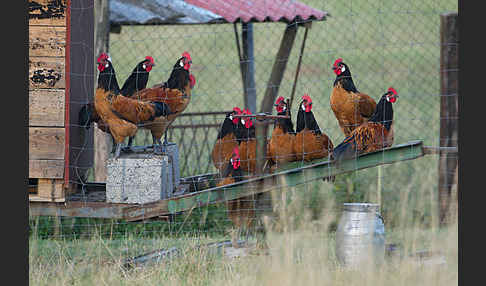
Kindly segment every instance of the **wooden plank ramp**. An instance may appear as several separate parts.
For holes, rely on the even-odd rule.
[[[129,206],[123,209],[123,216],[126,221],[135,221],[142,220],[163,215],[172,214],[193,209],[194,208],[236,199],[250,195],[266,192],[276,189],[295,186],[317,180],[321,180],[329,177],[362,169],[409,160],[420,158],[425,155],[423,148],[423,142],[419,140],[398,145],[378,151],[361,155],[355,159],[341,162],[338,167],[335,162],[325,159],[315,160],[307,163],[303,162],[292,162],[280,168],[274,173],[265,175],[236,183],[223,186],[210,188],[205,190],[142,205]]]
[[[168,199],[146,204],[112,204],[104,202],[74,201],[67,200],[63,203],[56,203],[54,199],[49,202],[30,201],[29,208],[30,215],[104,218],[122,219],[126,221],[139,221],[156,218],[208,205],[236,199],[252,194],[256,194],[307,183],[316,180],[321,180],[328,177],[386,164],[391,164],[403,161],[416,159],[429,154],[436,154],[436,152],[430,152],[430,147],[423,146],[423,142],[419,140],[398,145],[378,151],[361,155],[355,159],[341,162],[337,167],[335,162],[324,159],[307,162],[292,162],[278,169],[275,173],[269,174],[232,184],[219,187],[202,182],[201,185],[208,185],[201,190]],[[212,173],[203,175],[207,181],[214,177]],[[189,181],[198,181],[197,176],[189,177]],[[105,188],[100,183],[98,188]]]

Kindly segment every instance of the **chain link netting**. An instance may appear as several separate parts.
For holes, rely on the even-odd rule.
[[[294,125],[298,104],[305,93],[312,97],[314,114],[321,130],[330,137],[335,146],[343,140],[344,136],[330,107],[329,99],[335,77],[331,67],[337,58],[341,58],[349,67],[358,90],[367,94],[377,101],[390,85],[396,89],[400,97],[394,107],[394,119],[395,145],[419,139],[429,146],[442,146],[439,134],[440,121],[440,14],[457,10],[457,1],[394,1],[373,0],[335,1],[301,0],[307,5],[330,13],[326,20],[313,22],[308,34],[302,60],[292,111]],[[191,72],[195,75],[197,82],[193,90],[191,101],[184,114],[197,114],[190,116],[178,116],[168,134],[168,139],[179,146],[181,177],[217,172],[210,155],[226,111],[236,106],[244,109],[243,86],[233,24],[209,24],[205,25],[122,25],[121,30],[109,34],[109,52],[121,86],[139,61],[147,56],[153,56],[156,65],[150,73],[148,87],[167,81],[174,64],[184,51],[188,51],[192,58]],[[380,203],[382,215],[391,227],[397,217],[405,213],[430,225],[434,223],[433,214],[437,210],[438,156],[427,156],[420,159],[363,170],[352,174],[339,176],[334,183],[312,182],[292,188],[286,200],[289,205],[294,197],[310,210],[311,217],[319,217],[330,196],[337,202],[373,201]],[[31,231],[40,236],[76,237],[80,238],[100,235],[109,237],[152,236],[161,234],[182,235],[205,233],[225,234],[231,225],[224,205],[213,205],[202,208],[196,208],[187,213],[164,217],[165,221],[145,221],[141,223],[130,223],[118,220],[75,218],[65,218],[60,222],[55,218],[40,217],[31,220]],[[275,59],[286,25],[280,22],[253,23],[256,102],[258,110],[263,99],[274,61],[287,61],[287,67],[279,88],[279,96],[290,97],[299,58],[299,53],[304,34],[304,27],[300,25],[289,59]],[[149,131],[140,130],[135,141],[135,145],[151,145],[152,139]],[[238,35],[242,35],[242,25],[237,23]],[[331,190],[323,195],[323,189]],[[408,209],[402,209],[404,201]]]

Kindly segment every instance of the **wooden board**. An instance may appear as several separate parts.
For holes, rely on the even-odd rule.
[[[37,56],[58,57],[65,57],[66,35],[66,27],[46,26],[29,26],[29,57]]]
[[[29,201],[32,202],[65,202],[65,198],[64,197],[60,198],[45,198],[41,197],[36,194],[29,194]]]
[[[61,89],[65,88],[65,59],[62,57],[39,57],[29,56],[29,89],[48,88],[56,88]]]
[[[335,162],[330,161],[326,158],[314,160],[310,162],[291,162],[278,169],[273,173],[223,186],[209,188],[202,191],[187,194],[181,196],[142,205],[129,206],[123,210],[124,220],[131,221],[143,220],[152,217],[163,215],[172,214],[211,204],[224,202],[260,193],[267,192],[281,188],[292,187],[315,180],[321,180],[328,177],[385,164],[391,164],[397,162],[419,158],[425,155],[423,151],[422,141],[413,141],[407,143],[398,145],[378,151],[361,155],[355,159],[343,161],[338,167]]]
[[[65,90],[51,89],[39,89],[29,91],[29,126],[41,126],[64,127],[65,109]]]
[[[29,127],[29,160],[40,159],[64,159],[65,137],[65,129],[63,128],[51,127],[53,128],[41,127]]]
[[[29,26],[34,25],[57,26],[66,26],[66,4],[67,0],[29,0]]]
[[[44,179],[40,178],[38,182],[37,191],[37,195],[38,197],[51,200],[52,199],[57,199],[64,198],[63,180],[61,179]]]
[[[29,160],[29,178],[52,178],[52,179],[56,178],[60,179],[64,177],[64,160]]]

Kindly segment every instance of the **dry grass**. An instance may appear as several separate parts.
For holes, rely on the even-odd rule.
[[[386,242],[401,245],[403,257],[399,255],[387,256],[384,264],[379,266],[369,263],[358,269],[347,269],[338,264],[335,254],[335,233],[331,228],[341,214],[336,209],[330,184],[320,184],[319,195],[324,203],[319,218],[313,220],[306,193],[298,187],[284,190],[275,194],[276,215],[280,218],[273,220],[265,220],[268,231],[266,240],[270,249],[266,251],[256,251],[247,257],[231,258],[216,254],[210,254],[204,249],[195,249],[198,244],[226,239],[222,237],[195,236],[176,239],[165,237],[149,240],[130,237],[120,240],[109,240],[94,236],[88,240],[61,241],[57,240],[42,240],[32,237],[30,241],[29,258],[30,284],[35,285],[190,285],[373,285],[458,285],[458,234],[457,223],[447,228],[438,228],[436,218],[431,225],[424,226],[420,219],[410,220],[407,210],[409,203],[405,200],[398,212],[403,222],[400,226],[393,229],[387,229]],[[172,246],[180,247],[183,251],[183,256],[171,260],[129,270],[123,269],[122,265],[125,258]],[[421,261],[411,255],[423,250],[441,254],[431,260]],[[404,187],[402,193],[407,194],[411,187]],[[433,263],[443,260],[441,264]]]

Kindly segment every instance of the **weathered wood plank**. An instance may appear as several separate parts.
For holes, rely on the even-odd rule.
[[[29,160],[42,159],[64,159],[65,137],[65,128],[50,127],[29,127]]]
[[[29,0],[29,26],[32,25],[60,26],[66,26],[66,0]]]
[[[29,90],[29,126],[41,126],[64,127],[65,109],[65,90],[48,89]]]
[[[458,57],[459,51],[459,34],[458,13],[447,13],[440,16],[440,38],[441,42],[440,57],[441,93],[440,118],[440,147],[458,147],[458,119],[459,115],[458,104],[458,89],[459,61]],[[448,153],[441,151],[439,157],[439,180],[438,184],[439,202],[439,218],[441,225],[450,224],[452,218],[451,215],[457,215],[457,194],[452,193],[453,187],[457,187],[457,182],[455,174],[457,170],[458,160],[457,154]]]
[[[100,218],[107,218],[120,219],[123,217],[122,210],[127,207],[127,204],[110,204],[103,202],[68,202],[64,204],[44,203],[38,203],[32,200],[29,204],[29,215],[34,216],[56,216],[77,217]]]
[[[58,203],[61,202],[65,202],[65,198],[64,197],[60,198],[53,198],[55,199],[50,198],[46,198],[40,197],[36,194],[29,194],[29,201],[32,202],[54,202]],[[55,212],[51,215],[55,216]]]
[[[64,175],[64,160],[29,160],[29,178],[45,178],[58,179],[62,179]]]
[[[302,184],[315,180],[319,180],[328,177],[385,164],[390,164],[402,161],[415,159],[424,156],[422,141],[413,141],[408,143],[399,145],[374,152],[360,155],[357,159],[344,161],[338,166],[326,159],[319,159],[308,163],[300,162],[292,162],[283,166],[274,173],[228,185],[219,187],[215,187],[181,196],[142,205],[130,206],[123,210],[124,218],[128,221],[135,221],[157,216],[189,210],[193,208],[240,198],[281,188],[296,186]],[[278,185],[274,180],[282,180]]]
[[[63,57],[65,56],[66,36],[66,27],[46,26],[29,26],[29,57],[36,56]]]
[[[37,190],[37,195],[38,197],[51,200],[52,199],[57,199],[64,198],[63,182],[65,182],[61,179],[48,179],[40,178],[38,183]]]
[[[56,88],[60,89],[65,88],[65,62],[63,57],[37,57],[29,56],[29,89],[46,88]]]

